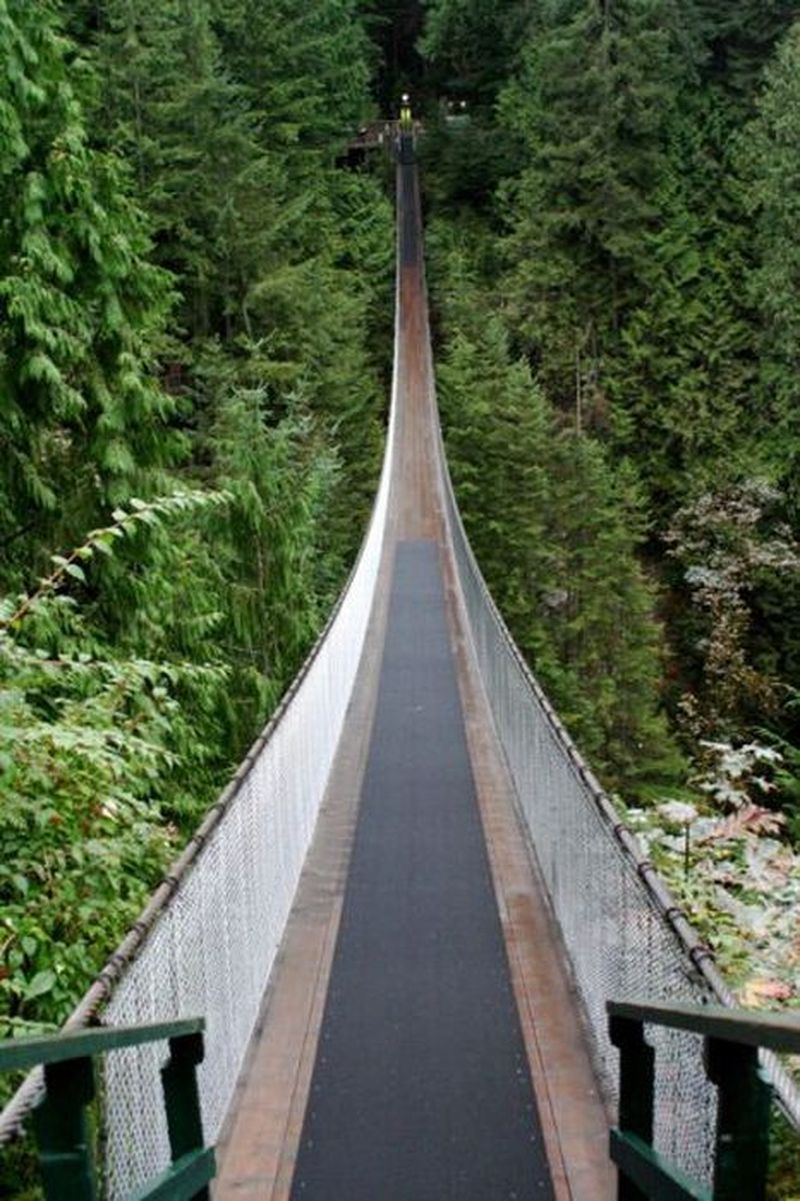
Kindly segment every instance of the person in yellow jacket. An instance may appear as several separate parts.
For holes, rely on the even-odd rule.
[[[413,129],[413,121],[409,94],[405,93],[401,96],[400,117],[399,125],[401,133],[411,133]]]

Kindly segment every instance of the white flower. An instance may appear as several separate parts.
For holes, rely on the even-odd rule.
[[[692,804],[672,799],[658,805],[658,811],[669,823],[684,825],[690,825],[698,816],[698,811]]]

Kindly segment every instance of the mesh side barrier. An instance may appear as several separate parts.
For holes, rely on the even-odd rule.
[[[369,618],[383,539],[389,478],[385,468],[369,532],[356,571],[340,609],[309,670],[268,742],[263,746],[232,804],[111,998],[103,1018],[113,1026],[202,1013],[207,1022],[206,1057],[198,1072],[206,1139],[215,1141],[225,1117],[285,926],[345,716]],[[108,1056],[105,1069],[106,1113],[106,1189],[111,1201],[128,1193],[169,1163],[168,1146],[157,1066],[164,1061],[164,1048],[153,1045]]]
[[[711,965],[677,934],[662,896],[642,878],[642,862],[623,844],[609,807],[515,647],[487,589],[467,539],[449,480],[445,480],[446,502],[454,553],[478,665],[534,852],[565,947],[593,1049],[596,1069],[607,1097],[615,1105],[618,1080],[618,1054],[608,1040],[605,1004],[609,998],[732,1004],[734,999]],[[716,1089],[707,1080],[702,1059],[703,1041],[699,1036],[648,1026],[648,1039],[656,1049],[655,1146],[697,1180],[711,1182],[717,1102]],[[796,1086],[773,1055],[762,1055],[782,1106],[796,1125],[800,1105]]]

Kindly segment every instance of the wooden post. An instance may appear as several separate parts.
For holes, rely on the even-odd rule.
[[[45,1068],[46,1096],[34,1112],[34,1125],[41,1174],[46,1201],[96,1201],[95,1175],[86,1117],[86,1107],[95,1096],[93,1065],[90,1056],[63,1062],[48,1064]]]
[[[202,1122],[196,1073],[196,1066],[203,1061],[204,1053],[203,1036],[199,1031],[170,1039],[170,1058],[161,1072],[171,1152],[173,1164],[189,1153],[201,1150],[203,1146]],[[206,1185],[195,1194],[196,1201],[209,1201],[210,1194]]]
[[[765,1201],[768,1161],[769,1118],[772,1093],[771,1086],[762,1078],[757,1048],[709,1036],[706,1041],[706,1060],[709,1079],[719,1087],[718,1115],[713,1195],[714,1201],[739,1201],[745,1197],[750,1201]]]
[[[621,1132],[635,1135],[648,1145],[652,1145],[653,1133],[654,1077],[654,1049],[645,1041],[642,1021],[613,1015],[609,1020],[609,1034],[611,1042],[620,1050],[620,1085],[618,1127]],[[620,1174],[618,1184],[618,1201],[646,1201],[646,1195],[631,1181]]]

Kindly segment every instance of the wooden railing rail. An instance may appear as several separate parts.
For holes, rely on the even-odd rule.
[[[770,1111],[773,1091],[759,1064],[759,1049],[800,1053],[800,1015],[759,1013],[709,1006],[611,1001],[607,1004],[610,1040],[620,1051],[619,1125],[611,1130],[610,1152],[619,1172],[618,1201],[762,1201],[766,1194]],[[711,1189],[688,1178],[653,1148],[655,1054],[645,1037],[645,1026],[649,1024],[691,1032],[705,1038],[705,1064],[708,1077],[718,1090],[718,1109],[713,1182]]]
[[[41,1177],[47,1201],[98,1201],[97,1175],[86,1109],[95,1098],[94,1057],[149,1042],[169,1040],[169,1057],[161,1072],[172,1162],[169,1168],[136,1192],[128,1201],[210,1201],[208,1185],[216,1173],[214,1149],[204,1147],[196,1070],[204,1055],[202,1017],[132,1027],[92,1028],[30,1039],[12,1039],[0,1044],[0,1070],[27,1070],[40,1065],[44,1066],[45,1095],[34,1111],[33,1120]]]

